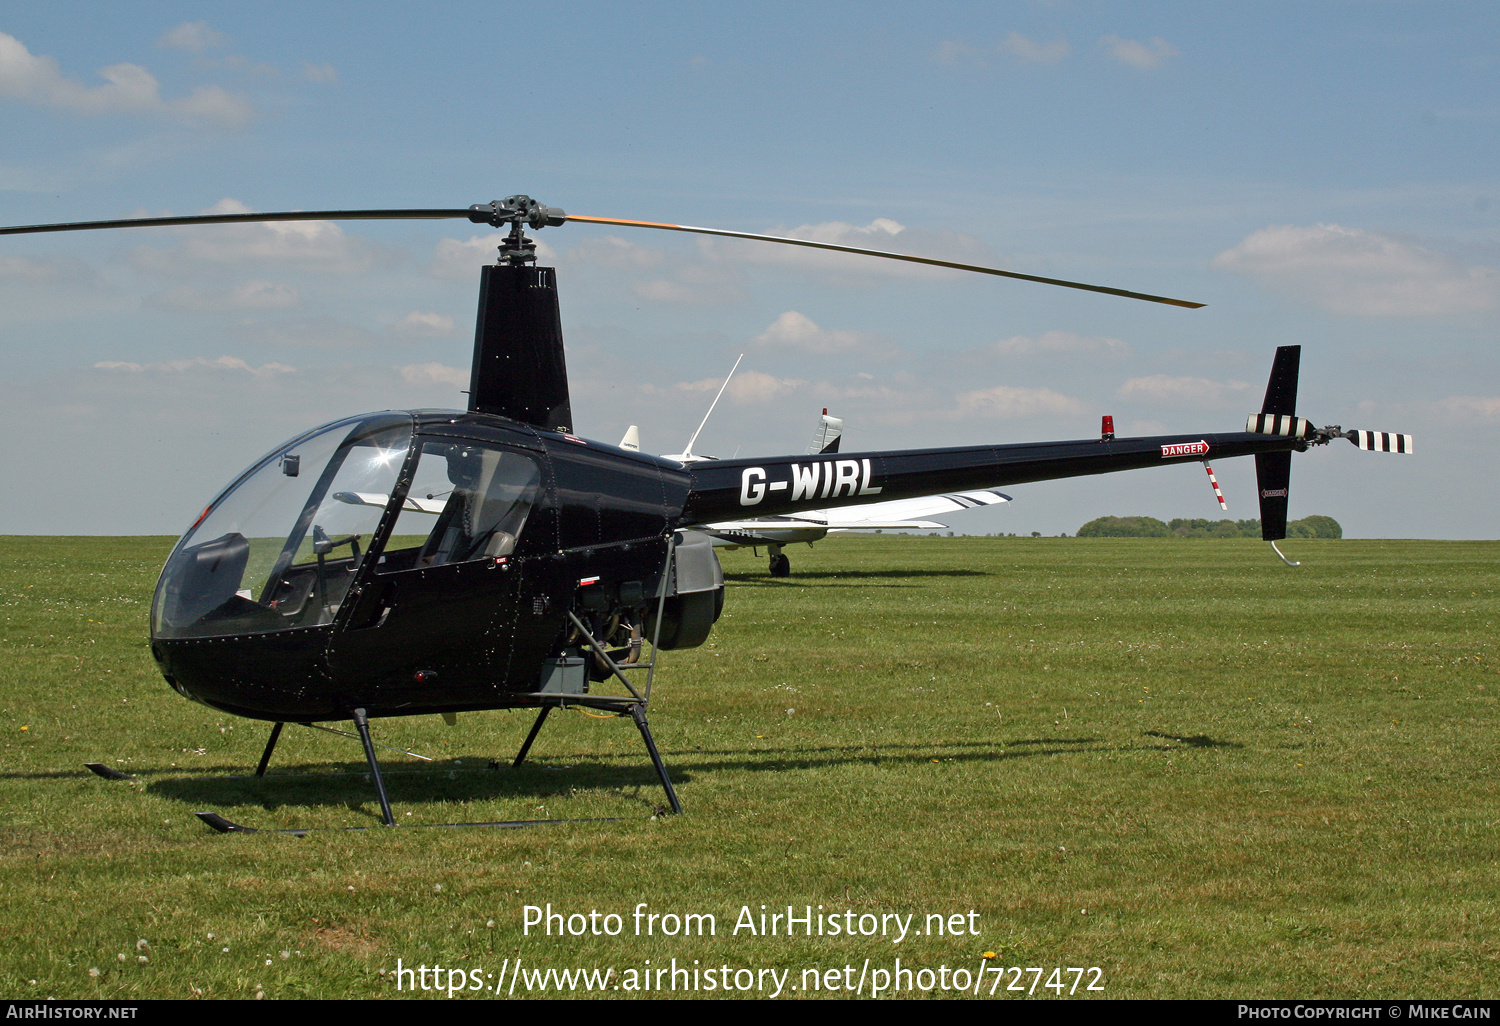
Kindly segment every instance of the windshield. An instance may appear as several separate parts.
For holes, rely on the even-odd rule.
[[[412,421],[408,414],[380,414],[336,423],[306,434],[269,455],[226,491],[180,541],[159,580],[153,608],[153,636],[165,638],[224,636],[314,626],[331,622],[360,566],[391,495],[411,443]]]

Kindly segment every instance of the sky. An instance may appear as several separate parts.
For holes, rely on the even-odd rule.
[[[1303,345],[1298,413],[1318,423],[1414,434],[1416,455],[1365,453],[1342,441],[1293,458],[1290,516],[1332,515],[1350,537],[1497,538],[1500,497],[1491,448],[1500,420],[1500,6],[1462,3],[506,4],[58,4],[10,5],[0,16],[0,223],[11,225],[214,211],[466,206],[522,192],[571,213],[702,225],[916,253],[1205,302],[1193,311],[1032,284],[756,243],[569,224],[538,233],[542,262],[557,267],[577,433],[613,443],[634,423],[648,452],[680,452],[738,355],[746,357],[694,451],[724,457],[804,451],[822,407],[845,420],[845,451],[1093,437],[1107,413],[1121,435],[1239,430],[1260,404],[1275,347]],[[310,223],[0,237],[0,534],[179,534],[243,467],[304,429],[365,410],[465,406],[479,266],[494,259],[497,234],[464,222]],[[957,533],[1071,533],[1096,516],[1258,517],[1252,461],[1215,463],[1230,509],[1222,514],[1198,464],[1012,488],[1013,503],[946,519]]]

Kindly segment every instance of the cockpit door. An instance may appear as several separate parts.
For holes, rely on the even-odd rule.
[[[402,703],[415,706],[481,703],[524,669],[511,666],[516,651],[529,649],[517,632],[531,622],[526,580],[530,563],[548,549],[546,520],[551,512],[540,461],[527,451],[494,443],[435,438],[418,440],[420,451],[398,515],[327,653],[333,676],[357,690],[373,685]]]

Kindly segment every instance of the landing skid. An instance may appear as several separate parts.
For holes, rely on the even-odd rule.
[[[682,813],[682,807],[650,730],[646,715],[654,672],[665,593],[666,573],[658,596],[657,631],[652,640],[652,657],[649,662],[620,664],[609,655],[607,649],[571,610],[567,615],[594,656],[627,689],[629,695],[604,695],[549,693],[515,694],[512,707],[536,707],[540,711],[512,764],[518,769],[523,763],[551,710],[570,706],[596,709],[620,716],[630,716],[640,734],[674,815]],[[356,707],[350,711],[358,735],[309,723],[302,725],[346,736],[359,736],[381,810],[382,826],[397,827],[375,750],[379,746],[372,741],[366,709]],[[302,837],[313,830],[366,830],[367,826],[265,830],[243,826],[215,813],[199,812],[194,814],[211,829],[223,833],[279,833]],[[517,828],[556,823],[619,821],[614,819],[572,819],[407,825],[437,828]],[[286,723],[275,722],[255,771],[255,778],[263,778]],[[88,769],[105,779],[118,780],[136,779],[131,775],[97,762],[85,764]],[[647,670],[644,690],[638,690],[625,674],[626,669]],[[429,761],[427,757],[400,749],[391,749]],[[668,810],[659,807],[653,814],[664,814]]]
[[[680,814],[682,810],[646,720],[643,701],[633,698],[616,698],[608,696],[539,696],[540,713],[512,765],[517,768],[522,764],[551,708],[570,705],[590,707],[631,716],[641,734],[674,813]],[[364,709],[353,710],[353,719],[365,752],[369,770],[367,778],[373,782],[381,811],[381,827],[477,828],[515,829],[550,824],[619,822],[620,817],[428,824],[398,824],[393,814]],[[196,817],[218,833],[271,833],[304,836],[310,832],[367,830],[368,826],[274,829],[248,827],[211,812],[195,812]],[[263,778],[285,723],[277,722],[274,727],[255,772],[255,778]],[[106,780],[135,780],[135,775],[116,770],[102,763],[90,762],[84,767]],[[346,731],[330,731],[341,735]]]
[[[366,826],[283,829],[265,829],[248,827],[234,822],[215,813],[198,812],[194,815],[212,829],[221,833],[257,833],[280,834],[302,837],[315,832],[362,831],[373,828]],[[620,817],[586,819],[556,819],[521,821],[500,821],[436,824],[409,824],[406,828],[436,828],[440,829],[483,828],[515,829],[552,824],[618,822]]]

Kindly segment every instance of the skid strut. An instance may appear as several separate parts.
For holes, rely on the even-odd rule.
[[[646,746],[668,798],[673,814],[681,814],[682,809],[669,776],[650,732],[645,713],[644,704],[631,705],[631,714]]]
[[[657,614],[651,644],[652,655],[648,662],[617,663],[609,654],[606,646],[597,639],[576,613],[570,610],[567,616],[594,655],[629,692],[629,696],[582,695],[556,695],[534,696],[540,711],[513,762],[513,767],[521,767],[552,708],[573,706],[597,709],[631,717],[641,735],[674,814],[682,814],[682,808],[667,770],[652,736],[646,716],[658,653],[667,583],[676,556],[674,544],[663,572],[657,595]],[[646,670],[645,688],[639,690],[626,675],[626,670]]]
[[[513,762],[513,768],[519,768],[523,762],[553,706],[543,706]]]
[[[384,823],[388,826],[394,826],[395,822],[382,778],[370,733],[365,708],[355,708],[352,712],[354,721],[364,748],[381,808]]]
[[[275,722],[271,733],[255,773],[255,777],[263,777],[284,726],[284,722]]]

